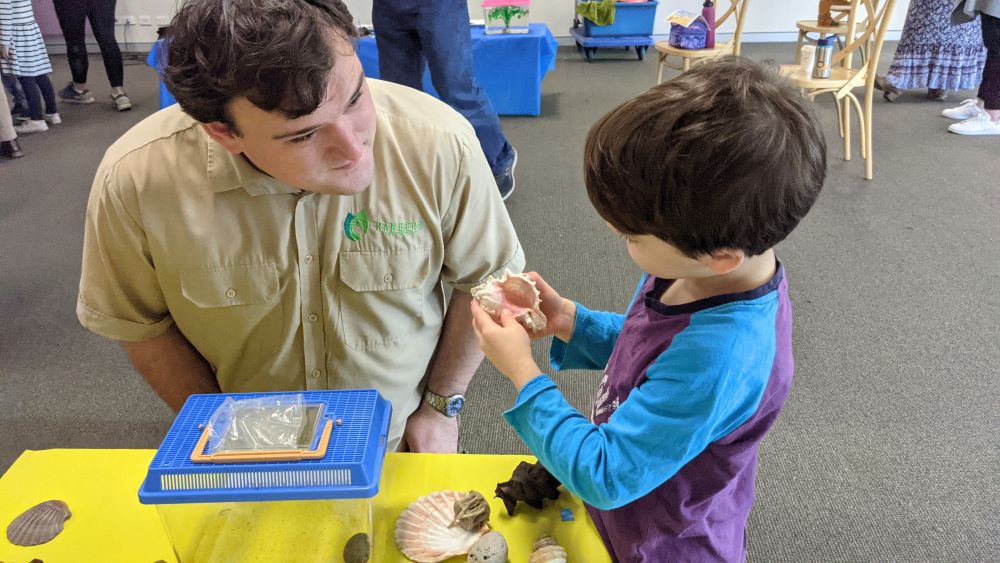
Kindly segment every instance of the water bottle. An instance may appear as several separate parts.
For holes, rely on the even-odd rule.
[[[813,78],[822,79],[830,78],[831,72],[831,65],[835,41],[835,37],[823,37],[818,40],[816,48],[815,63],[812,74]]]
[[[707,32],[705,49],[713,49],[715,45],[715,8],[712,0],[705,0],[703,5],[702,16],[707,23]]]

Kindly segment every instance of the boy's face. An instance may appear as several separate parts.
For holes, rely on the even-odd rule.
[[[244,97],[235,98],[228,109],[238,134],[222,123],[205,124],[206,131],[232,154],[243,154],[259,169],[290,186],[314,192],[345,195],[361,192],[370,185],[374,171],[372,143],[375,135],[375,116],[374,105],[358,58],[353,53],[349,56],[339,56],[328,80],[326,99],[311,114],[290,120],[277,112],[269,112],[256,107]]]
[[[645,272],[662,279],[693,279],[711,277],[726,273],[738,267],[743,262],[743,255],[741,251],[726,250],[693,258],[688,256],[672,245],[652,235],[630,235],[622,234],[609,224],[610,230],[625,240],[630,258]]]

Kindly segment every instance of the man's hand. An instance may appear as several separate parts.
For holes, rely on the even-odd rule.
[[[501,319],[499,324],[474,301],[472,305],[473,325],[483,351],[500,372],[513,382],[518,391],[529,381],[539,375],[541,371],[532,357],[530,339],[527,332],[514,318],[511,312],[507,310],[501,311]]]
[[[422,401],[421,406],[409,416],[399,450],[420,453],[457,453],[458,443],[458,425],[457,418],[449,418],[434,409]]]
[[[562,297],[536,272],[528,272],[524,274],[535,282],[536,286],[539,291],[541,300],[540,309],[547,319],[546,326],[544,330],[531,334],[532,339],[553,335],[565,342],[569,342],[572,336],[575,325],[576,313],[576,303]]]

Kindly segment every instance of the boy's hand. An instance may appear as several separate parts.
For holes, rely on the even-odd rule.
[[[518,391],[529,381],[542,373],[532,357],[530,339],[527,332],[513,317],[510,311],[504,310],[501,314],[500,324],[494,321],[490,315],[483,310],[477,301],[473,300],[471,305],[473,318],[473,327],[479,339],[480,345],[486,355],[499,371],[513,382]]]
[[[524,274],[534,281],[539,292],[541,301],[540,308],[547,320],[545,329],[531,335],[533,339],[553,335],[563,341],[568,343],[572,336],[575,325],[576,313],[576,303],[562,297],[536,272],[527,272]]]

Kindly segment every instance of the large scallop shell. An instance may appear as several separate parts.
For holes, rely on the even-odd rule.
[[[457,491],[448,490],[434,492],[419,498],[410,504],[400,515],[396,522],[395,539],[400,551],[411,560],[423,563],[439,562],[458,555],[466,554],[481,536],[489,531],[487,525],[476,531],[467,531],[459,526],[449,527],[455,518],[455,503],[465,497],[467,493]]]
[[[59,500],[50,500],[37,505],[29,509],[13,520],[6,529],[7,537],[11,544],[22,546],[31,546],[43,544],[55,538],[63,529],[64,523],[71,515],[66,503]]]
[[[514,274],[508,269],[500,279],[491,276],[481,285],[474,287],[471,291],[472,295],[486,312],[495,317],[503,310],[510,310],[516,320],[526,328],[534,332],[538,332],[544,329],[547,319],[540,309],[540,294],[534,282],[527,276],[523,274]]]

